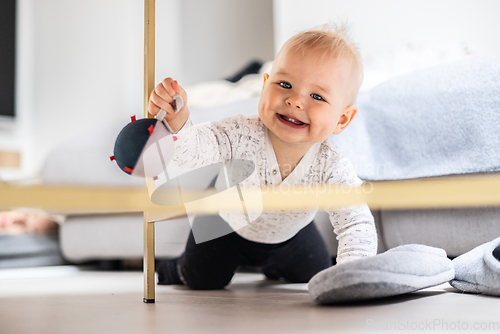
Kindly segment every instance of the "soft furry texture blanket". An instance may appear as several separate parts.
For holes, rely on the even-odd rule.
[[[334,136],[334,141],[349,157],[354,164],[360,178],[367,180],[387,180],[482,172],[500,171],[500,55],[496,55],[447,64],[415,72],[389,80],[360,95],[358,99],[358,114],[346,130],[340,136]]]

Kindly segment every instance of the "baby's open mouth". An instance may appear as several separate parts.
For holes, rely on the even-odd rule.
[[[286,116],[287,115],[278,114],[278,116],[282,119],[286,121],[294,124],[300,126],[308,124],[299,120]]]

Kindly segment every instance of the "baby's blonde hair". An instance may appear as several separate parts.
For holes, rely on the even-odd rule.
[[[361,59],[358,47],[351,41],[348,33],[348,29],[346,23],[340,26],[330,23],[314,29],[303,31],[291,37],[283,46],[281,50],[286,49],[293,51],[301,51],[303,55],[312,50],[317,51],[323,57],[329,57],[348,61],[351,65],[352,77],[351,81],[352,87],[350,96],[348,97],[349,105],[354,105],[356,101],[357,95],[363,79],[363,71]]]

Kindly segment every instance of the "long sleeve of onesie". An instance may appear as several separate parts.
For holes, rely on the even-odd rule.
[[[373,216],[367,205],[362,205],[350,206],[337,209],[328,209],[329,216],[338,240],[337,263],[341,263],[369,256],[375,255],[377,251],[377,235]],[[356,176],[351,161],[341,155],[339,158],[334,160],[332,166],[330,166],[330,173],[327,175],[328,183],[347,187],[341,187],[341,191],[353,191],[350,187],[360,186],[363,182]]]
[[[173,162],[180,167],[188,169],[199,168],[220,162],[222,159],[227,160],[231,158],[231,151],[230,134],[224,130],[224,122],[211,123],[200,126],[193,126],[190,118],[183,127],[177,134],[177,139],[175,143],[175,152]]]

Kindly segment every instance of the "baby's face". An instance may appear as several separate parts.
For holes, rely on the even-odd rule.
[[[351,71],[348,62],[327,57],[322,57],[313,52],[304,54],[295,51],[282,50],[275,62],[269,76],[265,75],[263,89],[259,106],[259,115],[262,121],[270,131],[270,135],[288,144],[307,146],[323,141],[331,135],[340,133],[344,129],[339,126],[342,119],[351,85],[350,80]]]

